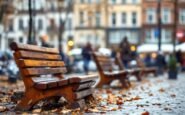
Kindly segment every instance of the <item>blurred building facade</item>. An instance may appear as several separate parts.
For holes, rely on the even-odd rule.
[[[123,37],[127,36],[132,44],[137,44],[139,43],[141,34],[140,35],[141,29],[141,18],[142,14],[141,1],[139,0],[87,0],[76,0],[76,2],[74,6],[75,28],[75,42],[78,44],[83,44],[89,41],[90,42],[97,46],[101,46],[101,47],[118,45],[121,41]]]
[[[174,14],[175,3],[174,0],[160,0],[161,6],[160,8],[161,12],[160,17],[161,15],[161,41],[166,44],[168,43],[172,43],[172,42],[174,38],[173,36],[174,28],[175,20],[174,22],[175,16],[179,16],[177,18],[178,23],[176,32],[177,31],[180,30],[184,32],[185,32],[184,28],[185,20],[185,0],[178,0],[177,7],[177,14]],[[158,41],[159,30],[158,29],[158,8],[158,1],[156,0],[142,0],[142,12],[143,17],[142,28],[143,34],[142,38],[142,43],[157,43]]]
[[[63,44],[64,50],[68,49],[66,45],[69,38],[73,38],[74,33],[74,29],[73,22],[72,23],[73,16],[72,9],[69,9],[68,13],[63,9],[64,5],[68,4],[66,3],[62,5],[61,6],[58,0],[32,0],[33,23],[33,31],[32,36],[34,37],[37,44],[41,44],[41,37],[44,37],[48,39],[48,43],[54,47],[58,47],[58,38],[60,33],[59,28],[59,26],[61,26],[62,21],[68,20],[65,23],[65,30],[63,34],[63,39],[61,44]],[[27,43],[28,39],[29,22],[28,1],[29,0],[14,0],[12,4],[13,4],[14,8],[14,12],[11,14],[7,16],[7,24],[4,25],[4,33],[1,37],[0,41],[1,45],[1,50],[3,50],[7,49],[10,42],[12,41],[16,41],[22,43]]]

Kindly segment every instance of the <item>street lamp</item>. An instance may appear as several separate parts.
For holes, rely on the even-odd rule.
[[[157,7],[158,21],[158,51],[161,51],[161,0],[158,0],[157,3],[158,4]]]
[[[176,41],[176,33],[178,21],[178,15],[177,6],[178,0],[174,0],[174,26],[173,30],[174,28],[173,35],[173,52],[175,55],[176,49],[175,51]]]

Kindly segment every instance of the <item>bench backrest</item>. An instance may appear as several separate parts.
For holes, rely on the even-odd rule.
[[[52,48],[41,47],[33,45],[22,44],[13,42],[10,46],[11,48],[14,52],[14,56],[17,66],[18,66],[22,76],[25,86],[25,88],[28,88],[34,85],[34,78],[44,76],[42,77],[49,75],[54,75],[54,77],[58,78],[58,77],[62,78],[63,76],[61,75],[67,71],[65,65],[63,61],[61,61],[61,57],[59,54],[59,53],[58,49]]]
[[[120,57],[120,56],[117,55],[115,58],[115,63],[119,66],[119,70],[124,70],[125,68]]]
[[[97,67],[98,71],[103,73],[105,71],[110,71],[110,72],[114,70],[115,68],[115,64],[116,66],[115,61],[116,60],[112,60],[110,56],[101,54],[102,53],[94,52],[93,51],[92,55]]]

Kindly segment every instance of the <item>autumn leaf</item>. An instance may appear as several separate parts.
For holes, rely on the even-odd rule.
[[[177,96],[174,94],[169,95],[173,98],[175,98]]]
[[[162,88],[161,88],[157,91],[161,92],[165,92],[166,91]]]
[[[140,115],[150,115],[150,114],[147,110],[146,112],[144,112]]]

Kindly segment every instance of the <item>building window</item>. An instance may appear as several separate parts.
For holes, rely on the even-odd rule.
[[[112,26],[115,26],[116,24],[116,13],[112,13],[111,20]]]
[[[122,0],[121,2],[122,4],[126,4],[127,2],[127,0]]]
[[[162,17],[161,15],[162,22],[163,24],[167,24],[171,22],[171,13],[169,8],[166,8],[162,9],[162,15],[161,13]]]
[[[157,23],[156,22],[156,10],[154,9],[147,9],[146,12],[146,23],[151,24]]]
[[[100,26],[101,20],[101,16],[100,12],[96,12],[96,26]]]
[[[167,29],[163,29],[161,30],[162,32],[161,37],[162,35],[162,41],[163,43],[167,43],[171,42],[172,38],[172,31]]]
[[[121,17],[122,21],[122,23],[124,26],[127,22],[126,18],[127,20],[127,16],[125,12],[123,12]]]
[[[134,4],[137,4],[138,1],[136,0],[132,0],[133,5]]]
[[[19,19],[19,30],[23,30],[24,28],[24,26],[23,19]]]
[[[181,9],[179,13],[179,20],[180,24],[185,24],[185,9]]]
[[[100,2],[100,0],[96,0],[96,3],[99,4]]]
[[[80,26],[83,26],[84,24],[84,12],[82,10],[80,13]]]
[[[92,0],[87,0],[87,1],[89,4],[92,3]]]
[[[80,0],[80,3],[84,3],[84,0]]]
[[[9,22],[9,31],[13,32],[12,31],[14,30],[13,23],[13,19],[10,19]]]
[[[71,30],[72,28],[72,19],[71,18],[67,18],[69,19],[67,20],[65,25],[66,29],[67,29]]]
[[[42,19],[39,19],[38,22],[38,30],[42,30],[43,28],[43,23]]]
[[[116,4],[116,0],[109,0],[111,4]]]
[[[20,37],[19,40],[20,43],[23,43],[23,37]]]
[[[138,13],[134,12],[132,14],[132,24],[135,25],[137,24],[137,14]]]
[[[147,29],[146,31],[145,29],[145,33],[146,39],[144,40],[148,43],[152,43],[157,42],[157,39],[155,35],[155,29]]]

